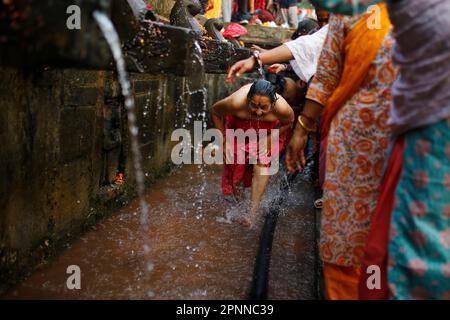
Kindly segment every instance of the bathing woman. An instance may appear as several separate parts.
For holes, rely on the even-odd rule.
[[[287,130],[291,127],[294,121],[294,112],[284,98],[277,94],[274,86],[266,80],[259,80],[251,84],[245,85],[228,97],[215,103],[211,109],[212,120],[216,128],[222,131],[224,156],[224,170],[222,180],[222,190],[224,195],[233,195],[237,201],[242,200],[243,188],[251,186],[251,206],[249,214],[240,220],[243,225],[251,226],[255,220],[261,199],[270,177],[268,170],[270,163],[271,157],[279,155],[284,145]],[[256,134],[252,137],[247,134],[248,140],[234,143],[235,139],[225,129],[241,129],[247,133],[253,129]],[[272,129],[279,129],[279,135],[278,144],[275,148],[271,148],[271,133]],[[260,148],[266,144],[258,139],[261,129],[267,130],[267,144],[265,148]],[[250,157],[257,160],[255,164],[249,162]],[[238,161],[243,155],[245,163]],[[256,155],[256,146],[260,147]],[[273,149],[275,154],[270,154]],[[230,154],[234,154],[231,160]]]

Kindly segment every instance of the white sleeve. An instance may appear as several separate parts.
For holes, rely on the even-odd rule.
[[[294,56],[294,60],[290,61],[294,71],[301,80],[308,82],[316,72],[317,65],[328,30],[328,24],[314,34],[302,36],[285,44]]]

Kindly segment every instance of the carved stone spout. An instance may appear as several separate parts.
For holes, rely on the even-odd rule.
[[[220,41],[224,41],[225,39],[220,31],[223,27],[223,22],[219,19],[218,19],[212,18],[214,19],[209,19],[205,22],[204,27],[207,31],[207,35],[211,37],[213,39]]]
[[[174,5],[171,12],[170,17],[170,24],[172,25],[181,27],[193,30],[195,32],[200,36],[202,35],[202,28],[200,24],[194,17],[201,12],[201,5],[199,0],[177,0]]]

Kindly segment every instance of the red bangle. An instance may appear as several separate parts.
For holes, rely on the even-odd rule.
[[[311,123],[315,123],[315,120],[309,116],[307,116],[303,111],[300,115],[307,119],[307,120],[313,122]]]

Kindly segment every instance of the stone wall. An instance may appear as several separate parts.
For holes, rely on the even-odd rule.
[[[111,207],[122,204],[134,195],[134,177],[125,112],[119,86],[114,72],[62,69],[51,69],[31,72],[10,68],[0,68],[0,267],[0,291],[19,277],[50,257],[65,243],[108,212]],[[174,129],[185,125],[186,113],[196,114],[203,109],[203,97],[188,94],[185,78],[166,75],[131,74],[132,86],[136,102],[138,119],[140,129],[139,140],[144,160],[143,166],[149,183],[168,171],[172,143],[169,136]],[[229,93],[223,84],[223,75],[207,75],[208,105]],[[124,186],[111,185],[118,171],[124,171],[126,177]]]

